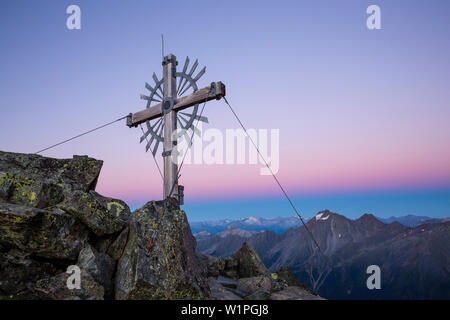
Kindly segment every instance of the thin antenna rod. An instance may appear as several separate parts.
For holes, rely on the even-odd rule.
[[[164,52],[164,38],[162,33],[161,35],[161,39],[162,43],[161,41],[162,45],[162,59],[164,59],[164,55],[165,57]]]

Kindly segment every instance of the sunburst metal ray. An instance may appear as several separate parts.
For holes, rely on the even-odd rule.
[[[206,67],[204,67],[194,76],[199,64],[197,58],[191,66],[190,63],[190,58],[186,57],[183,67],[181,72],[176,72],[177,82],[177,96],[181,96],[190,90],[195,93],[198,89],[197,82],[206,72]],[[193,124],[197,120],[208,124],[208,118],[197,114],[198,110],[198,103],[187,112],[177,112],[177,123],[182,130],[177,134],[176,139],[183,138],[188,143],[188,147],[192,145],[192,140],[193,135],[201,136],[201,131]],[[164,140],[163,131],[164,133],[164,125],[163,116],[156,120],[146,121],[147,129],[140,138],[140,144],[149,137],[151,138],[147,140],[146,151],[150,150],[155,157],[158,150],[159,146]],[[145,87],[151,94],[142,94],[140,98],[147,101],[147,108],[151,107],[151,103],[161,103],[164,99],[163,86],[164,80],[157,77],[156,73],[152,73],[152,77],[154,85],[145,82]]]
[[[181,76],[177,87],[178,88],[177,93],[179,93],[183,83],[183,88],[184,86],[184,82],[185,82],[188,80],[182,77]],[[186,74],[187,69],[190,61],[189,57],[187,56],[184,64],[182,73],[185,74]]]
[[[183,136],[187,144],[188,148],[190,147],[192,142],[191,143],[190,138],[188,134],[187,135],[187,130],[183,128],[182,130],[181,128],[179,135],[178,133],[178,137],[179,139],[182,135]],[[177,119],[177,120],[181,127],[183,127],[182,123],[181,123],[180,119]]]
[[[182,114],[189,117],[192,117],[197,120],[202,122],[209,123],[209,121],[207,117],[205,116],[200,116],[196,114],[191,114],[183,112],[179,112],[179,114]]]
[[[162,119],[163,118],[159,118],[151,127],[152,130],[150,130],[149,128],[145,133],[140,139],[140,143],[142,143],[155,128],[157,125],[161,123]],[[153,136],[152,139],[154,138]]]

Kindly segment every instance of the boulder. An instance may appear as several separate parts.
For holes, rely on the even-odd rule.
[[[270,293],[264,290],[259,290],[243,298],[246,300],[269,300],[270,296]]]
[[[122,255],[126,245],[128,239],[129,229],[128,227],[122,231],[106,250],[107,254],[113,258],[115,260],[119,260]]]
[[[86,225],[98,236],[110,235],[121,231],[126,226],[126,222],[130,216],[130,210],[126,203],[121,200],[106,197],[102,196],[94,191],[87,192],[79,191],[78,190],[73,192],[66,198],[62,204],[58,205],[59,208],[77,218]]]
[[[48,208],[62,202],[66,196],[75,190],[87,191],[94,190],[99,176],[103,161],[90,158],[86,156],[74,156],[73,159],[58,159],[43,157],[39,155],[14,153],[0,151],[0,200],[9,203],[26,205],[41,208]]]
[[[239,262],[238,260],[230,257],[226,257],[228,258],[222,259],[219,263],[219,271],[220,275],[227,277],[233,278],[234,279],[238,279],[239,277],[239,269],[238,271]]]
[[[229,288],[233,288],[233,289],[237,288],[238,281],[234,279],[221,276],[220,275],[217,279],[218,283],[225,287]]]
[[[316,295],[311,294],[310,292],[302,288],[295,286],[289,286],[282,290],[271,294],[270,297],[271,300],[324,300],[324,299]]]
[[[115,281],[115,299],[195,299],[204,298],[210,295],[207,280],[195,251],[196,243],[189,226],[185,213],[179,209],[177,202],[173,198],[165,201],[153,201],[146,204],[140,209],[133,213],[129,223],[129,230],[128,241],[118,264]]]
[[[35,181],[47,181],[62,185],[64,189],[89,191],[94,190],[103,164],[103,161],[90,158],[86,156],[78,156],[74,155],[72,159],[58,159],[46,157],[34,154],[25,154],[0,151],[0,172],[15,174],[27,177]]]
[[[30,255],[22,251],[16,249],[12,249],[6,252],[0,252],[0,300],[5,297],[12,299],[35,299],[36,297],[28,290],[33,287],[34,283],[42,277],[51,276],[57,273],[57,268],[49,262],[43,261],[38,261],[31,258]]]
[[[24,154],[5,152],[0,151],[0,201],[7,203],[27,206],[55,211],[65,211],[83,222],[98,236],[113,234],[122,230],[130,214],[129,208],[123,201],[102,196],[94,191],[103,162],[86,156],[75,156],[71,159],[57,159],[44,157],[33,154]]]
[[[64,200],[63,189],[60,185],[49,182],[35,180],[23,175],[0,172],[0,199],[5,202],[30,206],[38,208],[44,208],[51,207],[63,201]]]
[[[309,292],[310,293],[315,295],[315,293],[308,287],[305,284],[298,280],[288,267],[282,266],[279,270],[272,274],[274,278],[275,277],[286,282],[287,286],[294,286],[299,287]]]
[[[220,270],[224,268],[220,266],[223,264],[223,259],[197,252],[197,256],[200,262],[204,272],[207,274],[207,277],[218,277],[220,273]]]
[[[235,280],[239,278],[238,269],[238,261],[235,259],[230,257],[224,258],[220,258],[200,253],[198,256],[201,262],[201,264],[207,274],[208,277],[217,277],[221,276],[229,278],[236,279]]]
[[[238,295],[234,293],[228,288],[225,287],[219,283],[217,279],[213,277],[209,277],[208,280],[208,284],[211,291],[211,297],[216,300],[242,300],[242,298]]]
[[[272,285],[271,290],[272,292],[277,291],[283,290],[285,288],[289,286],[288,282],[277,275],[277,273],[271,273],[271,277]]]
[[[67,285],[67,281],[70,275],[65,272],[52,277],[49,277],[38,280],[34,288],[35,293],[40,299],[51,300],[103,300],[104,294],[104,290],[102,286],[98,284],[86,270],[80,269],[81,272],[80,277],[80,289],[69,289]]]
[[[246,300],[290,299],[291,300],[298,299],[302,300],[311,299],[321,299],[302,283],[298,281],[289,269],[285,267],[274,273],[270,273],[261,260],[256,252],[245,242],[239,251],[235,254],[234,258],[217,258],[205,255],[200,255],[202,263],[205,264],[208,271],[209,281],[213,298],[219,300],[242,298]]]
[[[89,245],[81,250],[78,259],[77,266],[85,270],[92,276],[94,280],[104,288],[106,295],[111,296],[113,292],[113,275],[115,268],[115,261],[111,257],[104,253],[98,252],[93,248]]]
[[[7,247],[13,247],[42,258],[57,259],[76,260],[80,251],[84,246],[89,236],[89,232],[85,226],[81,224],[71,216],[64,213],[44,210],[26,206],[10,204],[0,202],[0,244]]]
[[[237,261],[238,267],[238,272],[239,278],[246,278],[258,276],[262,275],[265,276],[269,276],[270,273],[261,260],[257,253],[245,242],[237,252],[233,258]]]
[[[242,292],[246,295],[250,295],[258,291],[262,291],[267,292],[270,296],[270,292],[272,287],[272,282],[270,278],[266,276],[256,276],[258,277],[243,278],[239,279],[237,285],[237,290],[241,291]]]

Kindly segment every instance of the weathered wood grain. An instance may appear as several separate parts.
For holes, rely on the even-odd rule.
[[[215,92],[213,95],[211,92],[211,86],[208,86],[197,91],[187,96],[182,97],[175,100],[174,104],[173,111],[180,111],[196,104],[216,99],[218,100],[222,98],[226,94],[225,85],[220,81],[215,83]],[[134,127],[148,120],[152,120],[157,118],[161,116],[162,114],[161,110],[162,104],[160,103],[151,107],[132,114],[132,121],[128,124],[130,127]]]

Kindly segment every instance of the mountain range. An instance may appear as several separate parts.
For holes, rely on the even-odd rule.
[[[394,222],[398,222],[402,224],[403,225],[410,227],[415,227],[421,224],[437,223],[440,222],[448,220],[450,218],[445,218],[441,219],[437,218],[432,218],[425,216],[405,215],[407,216],[403,216],[397,217],[392,216],[388,218],[377,218],[384,223],[389,224]]]
[[[268,219],[251,216],[252,217],[233,220],[203,221],[190,223],[192,232],[195,234],[201,233],[200,236],[209,235],[213,235],[224,231],[229,228],[235,228],[250,231],[272,231],[278,234],[280,234],[292,228],[296,228],[302,225],[298,217],[279,217]],[[450,219],[448,218],[441,219],[424,216],[407,215],[396,217],[392,216],[388,218],[383,218],[377,217],[377,219],[386,224],[396,222],[409,227],[414,227],[424,223],[435,223]]]
[[[271,219],[263,219],[265,218],[250,216],[252,217],[235,220],[228,220],[230,219],[215,221],[210,221],[190,222],[192,232],[195,234],[200,232],[205,231],[211,234],[215,234],[223,231],[231,227],[249,231],[262,231],[269,230],[278,233],[282,233],[291,228],[299,227],[301,224],[300,220],[296,217],[278,217]]]
[[[197,239],[197,248],[201,253],[222,257],[230,256],[246,242],[258,253],[265,264],[270,270],[276,270],[283,266],[289,267],[298,279],[308,285],[321,296],[328,299],[450,299],[450,223],[449,219],[434,220],[410,217],[406,218],[402,217],[390,223],[385,223],[371,214],[365,214],[356,220],[352,220],[327,210],[318,213],[306,223],[308,230],[303,227],[293,227],[282,233],[267,230],[249,234],[231,228]],[[366,283],[368,277],[367,266],[378,265],[381,271],[381,289],[368,290]],[[320,247],[318,250],[312,236]],[[258,230],[255,223],[252,231]],[[425,223],[417,225],[421,221]]]

